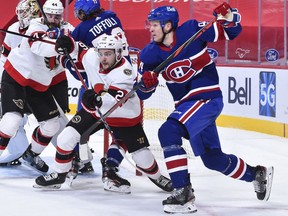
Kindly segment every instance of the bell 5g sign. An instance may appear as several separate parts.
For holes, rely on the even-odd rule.
[[[277,116],[276,115],[276,74],[273,72],[269,72],[261,71],[259,75],[259,81],[260,79],[259,86],[259,115],[273,117]]]

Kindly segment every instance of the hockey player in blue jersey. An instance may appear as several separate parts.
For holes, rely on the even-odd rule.
[[[191,213],[196,211],[194,192],[191,185],[186,152],[182,147],[181,137],[188,139],[195,155],[200,156],[205,166],[212,170],[218,171],[227,176],[247,182],[253,182],[255,191],[259,200],[268,200],[270,193],[273,175],[273,167],[258,166],[254,167],[249,165],[240,158],[232,154],[227,154],[222,152],[215,121],[222,111],[223,101],[221,90],[219,86],[219,80],[215,63],[211,60],[207,51],[207,42],[215,42],[221,40],[231,40],[238,36],[241,31],[241,17],[237,10],[226,3],[222,3],[214,11],[217,21],[194,41],[185,48],[164,67],[161,74],[164,78],[175,103],[175,109],[161,126],[158,132],[158,136],[163,150],[167,168],[175,190],[163,203],[165,213]],[[137,92],[140,99],[148,99],[157,87],[159,74],[152,71],[189,38],[206,24],[195,20],[189,20],[178,26],[179,19],[177,10],[170,6],[162,6],[151,11],[148,16],[149,28],[153,41],[145,46],[139,55],[142,65],[139,71],[142,75],[141,86]]]

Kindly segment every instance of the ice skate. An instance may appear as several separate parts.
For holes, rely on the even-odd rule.
[[[72,183],[75,178],[76,180],[76,178],[78,175],[79,169],[82,165],[82,162],[81,162],[79,157],[75,157],[72,162],[72,164],[71,168],[68,173],[66,177],[68,180],[69,178],[69,185],[72,186]]]
[[[102,168],[102,181],[104,184],[104,190],[121,193],[127,193],[125,194],[131,193],[130,187],[131,185],[129,181],[118,176],[116,172],[118,171],[117,168],[109,166],[106,162],[106,158],[102,158],[101,160]]]
[[[172,192],[174,188],[173,187],[171,180],[162,175],[157,179],[153,179],[149,177],[150,180],[157,186],[163,190],[167,192]]]
[[[35,185],[33,185],[34,188],[51,189],[57,189],[61,188],[61,185],[65,182],[67,173],[59,173],[53,172],[53,173],[46,175],[40,176],[35,179]]]
[[[256,176],[254,182],[253,180],[254,189],[257,195],[258,200],[262,200],[266,201],[269,199],[271,191],[273,179],[274,169],[274,167],[270,167],[268,168],[261,166],[256,166],[255,171],[256,169]]]
[[[31,149],[31,144],[26,151],[24,153],[22,157],[24,161],[23,160],[23,164],[24,164],[41,173],[44,174],[49,170],[49,166],[40,158],[39,154],[34,153]]]
[[[0,167],[9,167],[20,166],[22,163],[18,160],[20,159],[15,159],[15,160],[8,162],[0,163]]]
[[[91,162],[86,162],[88,163],[84,163],[79,169],[79,173],[87,175],[85,174],[92,174],[94,173],[94,169]]]
[[[194,203],[195,199],[194,192],[193,194],[193,190],[190,185],[187,186],[182,188],[176,189],[173,191],[171,196],[170,196],[165,200],[163,200],[162,205],[163,203],[165,213],[194,213],[198,210],[197,209]]]

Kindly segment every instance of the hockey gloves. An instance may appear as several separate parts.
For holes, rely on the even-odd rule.
[[[241,20],[241,16],[238,12],[238,9],[234,8],[231,8],[229,4],[225,2],[223,3],[214,9],[213,15],[217,18],[217,22],[221,24],[222,26],[226,28],[229,27],[237,26],[237,25]]]
[[[61,34],[60,29],[56,27],[53,27],[49,29],[46,31],[46,34],[49,38],[53,39],[57,39]]]
[[[68,29],[62,28],[64,29],[60,29],[57,27],[53,27],[49,28],[46,32],[46,34],[49,38],[53,39],[56,39],[63,35],[69,36],[70,34],[70,30]]]
[[[59,37],[56,41],[55,48],[56,52],[60,54],[61,55],[65,55],[65,50],[64,52],[65,48],[69,54],[74,50],[75,46],[75,44],[73,38],[65,35],[63,35]]]
[[[82,102],[81,102],[84,109],[87,111],[87,108],[90,111],[95,111],[97,106],[99,108],[100,108],[102,104],[102,101],[101,96],[96,93],[95,92],[93,89],[89,89],[85,91],[82,97]]]
[[[155,90],[159,82],[157,73],[156,73],[152,71],[145,71],[142,76],[141,81],[141,85],[139,89],[143,92],[147,93]]]

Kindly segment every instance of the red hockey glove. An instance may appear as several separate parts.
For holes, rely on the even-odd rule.
[[[102,101],[101,96],[99,96],[93,89],[89,89],[85,91],[82,97],[82,105],[86,111],[88,108],[88,110],[95,111],[97,106],[99,108],[100,108],[102,104]]]
[[[66,49],[67,50],[69,54],[73,51],[75,47],[75,43],[72,37],[66,36],[67,35],[63,35],[59,37],[56,41],[55,48],[56,52],[60,54],[60,55],[64,55],[65,54],[64,49]]]
[[[152,71],[145,71],[142,76],[141,81],[141,86],[145,88],[146,90],[150,90],[155,89],[159,82],[158,80],[158,76],[157,73],[156,73]]]
[[[241,20],[241,16],[238,12],[238,9],[234,8],[231,8],[229,4],[225,2],[223,3],[214,9],[213,15],[217,18],[217,22],[221,24],[222,26],[227,27],[231,27],[237,25]]]

